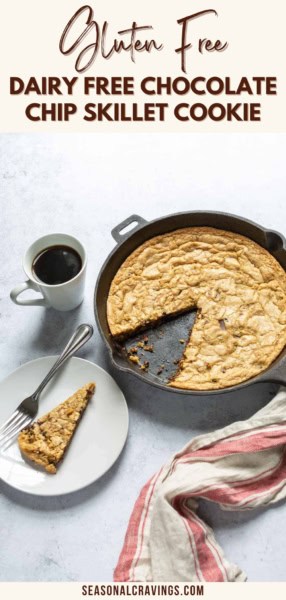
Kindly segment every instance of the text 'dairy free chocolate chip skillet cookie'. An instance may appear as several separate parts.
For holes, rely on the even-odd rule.
[[[169,382],[170,387],[194,390],[214,390],[236,385],[253,377],[268,368],[286,345],[286,274],[283,268],[269,252],[253,241],[239,234],[208,227],[189,227],[152,238],[137,248],[122,264],[112,281],[107,302],[107,315],[110,332],[115,338],[126,337],[150,324],[154,324],[166,317],[197,308],[197,316],[191,332],[185,331],[189,338],[175,376]]]

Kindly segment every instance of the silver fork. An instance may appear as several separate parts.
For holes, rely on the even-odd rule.
[[[11,416],[0,428],[0,453],[8,448],[21,430],[29,426],[37,414],[40,394],[52,378],[68,358],[72,356],[76,351],[88,341],[93,334],[93,330],[92,326],[85,324],[81,324],[76,330],[51,369],[33,394],[22,401]]]

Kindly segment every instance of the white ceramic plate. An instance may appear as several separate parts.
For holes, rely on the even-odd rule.
[[[96,390],[87,407],[65,457],[56,474],[52,475],[29,466],[22,457],[16,442],[0,455],[0,478],[12,487],[27,493],[44,496],[56,496],[76,491],[92,483],[106,472],[114,463],[122,451],[128,432],[128,408],[122,392],[111,376],[100,367],[83,359],[72,357],[48,385],[41,395],[38,416],[42,415],[66,399],[86,383],[96,381]],[[22,400],[33,392],[56,360],[56,356],[42,358],[26,363],[0,383],[0,425],[8,418]]]

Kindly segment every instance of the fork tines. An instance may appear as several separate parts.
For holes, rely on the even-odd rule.
[[[33,419],[27,413],[22,410],[16,410],[6,422],[1,426],[0,431],[0,452],[2,452],[8,448],[14,439],[23,428],[27,427],[31,423]]]

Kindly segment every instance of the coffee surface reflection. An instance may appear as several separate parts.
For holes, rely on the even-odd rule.
[[[56,245],[42,250],[35,258],[33,262],[32,269],[35,277],[40,281],[49,285],[58,285],[66,282],[74,278],[82,269],[82,259],[76,250],[68,246],[62,245]]]

